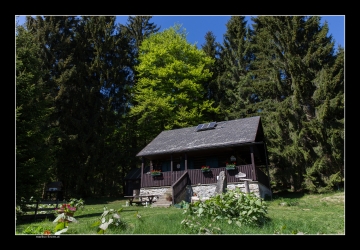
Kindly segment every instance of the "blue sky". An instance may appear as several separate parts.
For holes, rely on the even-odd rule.
[[[197,43],[199,49],[205,42],[204,38],[207,31],[212,31],[216,38],[216,41],[222,43],[223,41],[223,36],[226,31],[226,24],[230,17],[230,16],[221,15],[203,16],[173,16],[155,15],[150,21],[157,25],[161,27],[160,31],[161,31],[175,25],[177,23],[182,25],[182,27],[186,29],[188,42],[192,44]],[[322,24],[327,20],[329,27],[329,31],[328,35],[332,35],[335,42],[335,50],[339,44],[344,48],[345,40],[345,15],[330,15],[328,16],[321,16]],[[128,16],[117,16],[117,21],[123,24],[126,24]],[[21,25],[25,20],[25,16],[20,16],[18,19]],[[247,16],[248,24],[252,23],[250,20],[251,16]]]

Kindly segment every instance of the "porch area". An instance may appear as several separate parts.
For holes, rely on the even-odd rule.
[[[163,172],[157,176],[152,176],[150,172],[142,173],[141,180],[141,188],[152,187],[171,186],[175,183],[187,172],[187,185],[194,185],[199,183],[204,184],[213,184],[217,183],[217,177],[221,171],[225,171],[227,180],[228,183],[237,182],[241,181],[242,178],[250,179],[253,181],[257,181],[259,182],[268,188],[270,188],[269,178],[263,171],[260,167],[255,167],[251,164],[246,165],[242,165],[236,166],[234,170],[226,170],[226,167],[210,168],[210,172],[204,172],[200,169],[195,169],[179,170]]]

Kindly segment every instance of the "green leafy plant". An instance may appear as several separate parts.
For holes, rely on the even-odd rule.
[[[190,203],[185,206],[183,213],[189,216],[196,216],[199,218],[207,218],[213,220],[226,220],[229,224],[234,223],[239,226],[243,225],[258,224],[264,223],[267,219],[266,215],[267,213],[267,204],[259,197],[252,193],[244,193],[237,188],[233,190],[229,190],[225,193],[219,194],[206,200],[203,202],[198,201],[194,203]]]
[[[120,216],[119,213],[124,209],[122,208],[121,208],[117,210],[113,209],[109,209],[105,206],[103,207],[104,211],[102,215],[100,217],[92,226],[93,227],[98,227],[98,229],[97,233],[100,234],[105,234],[105,231],[110,227],[108,226],[117,227],[124,227],[125,225],[125,223],[124,222],[120,220]]]
[[[57,217],[53,222],[53,223],[57,223],[54,230],[55,232],[55,234],[60,234],[65,232],[68,230],[68,226],[70,222],[74,222],[77,223],[77,221],[74,217],[70,216],[65,213],[62,213],[57,216]]]
[[[74,214],[76,211],[76,207],[71,206],[70,204],[61,204],[63,205],[59,208],[57,208],[54,210],[58,213],[64,213],[69,215],[70,214]]]
[[[29,226],[22,231],[22,234],[48,234],[48,232],[52,232],[48,229],[50,228],[44,228],[44,227],[40,225],[41,226],[35,226],[31,225]]]
[[[76,223],[77,221],[73,216],[76,211],[76,207],[74,207],[69,204],[62,204],[62,205],[60,208],[56,209],[55,210],[58,215],[57,216],[53,223],[57,223],[57,224],[54,231],[55,231],[55,234],[60,234],[66,232],[68,229],[68,224],[72,222],[74,222]]]
[[[79,209],[83,210],[85,206],[85,202],[82,198],[78,199],[74,198],[72,198],[69,200],[69,204],[73,207],[75,207],[78,211]]]
[[[189,228],[192,233],[203,234],[217,234],[221,233],[221,229],[218,227],[212,225],[211,223],[209,224],[200,223],[196,217],[194,216],[192,216],[185,219],[181,222],[181,224],[188,228]]]

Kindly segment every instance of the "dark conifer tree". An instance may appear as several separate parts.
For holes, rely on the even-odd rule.
[[[219,106],[221,101],[224,96],[224,90],[219,84],[218,78],[221,76],[223,67],[220,61],[220,55],[221,45],[216,42],[216,38],[212,32],[208,31],[205,36],[205,43],[201,46],[206,55],[214,59],[214,64],[211,65],[209,69],[212,73],[212,77],[207,81],[202,84],[205,90],[205,94],[204,98],[210,100],[214,101],[214,106]],[[204,114],[205,120],[208,121],[220,121],[224,120],[224,114],[219,114],[212,113],[210,114]]]
[[[119,141],[121,137],[119,133],[120,128],[123,121],[123,108],[126,104],[125,95],[127,83],[126,78],[128,76],[127,65],[128,57],[126,44],[120,33],[116,33],[115,17],[111,16],[82,17],[76,33],[76,40],[78,48],[76,55],[78,62],[77,66],[79,78],[78,81],[82,87],[83,106],[81,113],[82,132],[84,144],[82,148],[84,150],[87,157],[81,160],[83,168],[82,174],[78,175],[78,179],[75,184],[78,188],[77,193],[84,192],[83,190],[87,190],[84,195],[91,195],[95,192],[101,195],[109,195],[122,192],[120,188],[123,173],[122,152]],[[86,188],[89,182],[94,184]]]
[[[253,65],[255,79],[253,83],[256,90],[255,92],[261,101],[257,103],[255,110],[261,111],[261,113],[254,113],[262,116],[267,137],[273,176],[278,184],[286,188],[291,187],[294,191],[304,187],[304,176],[309,168],[313,167],[317,155],[314,145],[318,142],[313,138],[311,130],[315,129],[312,124],[314,119],[317,119],[316,112],[317,107],[314,96],[317,87],[314,82],[320,72],[334,64],[335,60],[332,37],[327,35],[328,31],[328,25],[320,26],[320,17],[288,16],[260,16],[253,19],[254,23],[255,34],[253,39],[256,59]],[[327,178],[332,175],[327,170],[322,172]],[[323,84],[331,84],[327,82]]]
[[[49,128],[48,117],[51,113],[51,104],[47,98],[47,90],[45,85],[42,80],[44,73],[40,68],[41,61],[38,57],[39,48],[34,41],[34,36],[22,26],[17,26],[16,29],[16,201],[18,202],[24,197],[27,201],[32,197],[35,199],[41,198],[43,189],[43,184],[55,176],[53,174],[53,149],[48,140],[49,135],[51,131]]]
[[[317,74],[316,78],[313,82],[316,87],[313,98],[316,109],[315,115],[316,119],[312,119],[305,131],[308,135],[308,144],[313,148],[315,155],[312,166],[307,167],[304,182],[304,187],[313,192],[325,191],[339,188],[344,182],[344,136],[345,138],[344,124],[344,49],[339,47],[336,56],[336,60],[334,64],[324,68]]]
[[[253,97],[253,89],[251,85],[251,76],[249,72],[253,55],[250,44],[251,38],[251,30],[246,27],[247,23],[244,16],[232,16],[226,25],[227,26],[227,30],[224,36],[221,55],[221,63],[223,64],[224,70],[219,79],[220,90],[225,93],[220,103],[221,105],[222,113],[225,114],[226,119],[235,119],[249,116],[248,105],[256,101]]]
[[[120,192],[121,182],[121,155],[116,137],[119,133],[123,108],[127,100],[125,99],[126,79],[129,74],[129,67],[126,43],[116,31],[115,26],[115,17],[57,17],[38,17],[28,22],[30,31],[31,29],[38,39],[42,51],[39,57],[45,62],[43,67],[48,69],[50,74],[43,78],[52,89],[55,110],[52,124],[59,130],[53,137],[58,144],[57,152],[57,175],[63,183],[68,196],[79,196],[86,197],[97,194],[101,195]],[[114,187],[115,183],[120,183]]]
[[[126,25],[119,25],[122,32],[129,40],[129,56],[131,75],[129,86],[126,99],[128,102],[126,113],[127,114],[131,107],[137,105],[136,101],[134,100],[130,90],[137,85],[138,74],[135,69],[139,62],[138,59],[138,52],[143,40],[149,37],[150,35],[158,32],[160,28],[151,21],[152,16],[129,16]],[[123,144],[128,146],[125,151],[128,156],[128,166],[134,168],[140,165],[139,159],[134,159],[134,156],[146,145],[145,140],[146,142],[148,127],[139,127],[137,121],[140,117],[132,116],[126,116],[126,123],[124,124],[128,141]]]
[[[68,103],[64,103],[62,107],[59,104],[58,97],[59,93],[62,94],[66,90],[62,82],[68,82],[70,78],[73,78],[76,73],[73,60],[74,44],[74,31],[78,20],[74,17],[47,16],[43,17],[39,16],[35,18],[28,16],[26,24],[28,30],[34,35],[34,39],[39,48],[38,57],[41,63],[39,69],[45,73],[42,77],[44,85],[49,92],[52,102],[53,111],[49,119],[49,124],[52,132],[48,139],[54,146],[53,151],[56,161],[52,172],[56,175],[56,179],[46,181],[55,181],[59,180],[64,182],[65,188],[67,188],[67,181],[70,181],[74,176],[73,164],[77,164],[68,156],[63,158],[61,153],[66,149],[68,138],[68,134],[75,134],[65,130],[61,127],[68,126],[67,113],[63,110],[73,106],[72,102],[76,102],[76,98],[72,98]],[[75,87],[68,87],[75,91]],[[63,163],[67,160],[72,163]],[[60,173],[63,171],[65,174]]]
[[[152,34],[158,32],[161,27],[157,27],[154,23],[150,22],[152,16],[129,16],[126,25],[121,25],[130,35],[132,44],[134,49],[136,50],[135,57],[137,56],[137,53],[140,46],[143,40],[148,37]]]

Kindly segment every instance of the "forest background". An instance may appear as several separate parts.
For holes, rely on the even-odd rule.
[[[339,44],[336,49],[326,23],[322,25],[318,16],[253,16],[251,29],[243,16],[232,16],[226,25],[227,29],[222,43],[217,43],[211,30],[205,34],[205,43],[198,48],[186,41],[186,31],[177,25],[159,32],[159,27],[151,21],[152,16],[129,16],[126,25],[115,23],[116,16],[39,16],[27,17],[24,25],[16,26],[16,199],[41,196],[44,183],[59,180],[63,182],[65,194],[69,197],[115,196],[122,193],[124,177],[129,170],[140,166],[140,160],[135,155],[163,130],[192,126],[205,122],[229,120],[261,115],[269,156],[270,172],[273,190],[290,189],[297,191],[322,192],[337,188],[344,183],[344,49]]]

